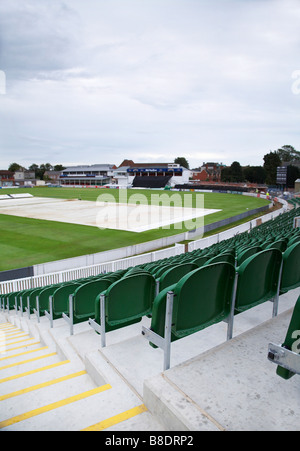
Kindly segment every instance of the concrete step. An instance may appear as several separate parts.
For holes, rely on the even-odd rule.
[[[274,429],[299,427],[299,379],[296,375],[291,381],[282,381],[276,374],[274,365],[267,360],[267,340],[280,342],[285,336],[288,320],[300,292],[300,287],[280,297],[278,317],[271,319],[272,303],[265,303],[235,317],[233,341],[226,342],[226,323],[220,323],[173,343],[171,353],[171,370],[163,371],[163,354],[161,350],[152,348],[141,334],[141,323],[107,333],[107,347],[101,348],[99,335],[94,332],[86,322],[74,325],[74,335],[70,336],[69,326],[63,319],[55,320],[53,329],[45,316],[38,322],[34,314],[29,318],[13,312],[0,314],[0,339],[5,345],[0,356],[0,373],[8,378],[0,384],[0,393],[4,396],[20,391],[15,396],[5,397],[0,403],[0,426],[2,430],[54,430],[161,431],[228,430],[247,430],[250,426],[254,430]],[[144,318],[143,324],[149,327],[149,318]],[[31,371],[30,375],[23,375],[24,370]],[[29,387],[42,385],[33,390]],[[54,364],[49,369],[41,368]]]
[[[104,362],[100,372],[91,357],[86,364],[66,337],[64,323],[58,321],[56,334],[49,329],[49,322],[42,319],[40,325],[32,315],[31,318],[19,317],[12,312],[8,315],[0,315],[0,339],[3,345],[0,356],[0,401],[1,405],[0,416],[0,430],[15,431],[68,431],[93,430],[165,430],[147,409],[142,400],[108,365]]]
[[[299,376],[295,376],[289,380],[282,379],[276,373],[276,366],[267,359],[268,345],[271,341],[280,344],[285,335],[292,313],[291,309],[264,323],[198,356],[146,381],[144,388],[144,401],[147,406],[168,429],[179,431],[189,430],[204,431],[300,431],[300,391]]]

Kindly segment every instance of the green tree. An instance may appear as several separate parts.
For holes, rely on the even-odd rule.
[[[31,171],[34,171],[36,173],[37,170],[38,172],[39,166],[36,164],[31,164],[28,169]]]
[[[266,173],[265,169],[261,166],[248,166],[243,169],[243,171],[245,180],[249,182],[250,183],[256,183],[261,184],[265,183],[266,177]]]
[[[35,172],[35,175],[37,179],[43,180],[44,174],[47,171],[49,171],[53,169],[52,165],[49,163],[45,163],[47,164],[42,164],[39,166],[36,164],[32,164],[29,168],[30,170]]]
[[[300,179],[300,169],[296,166],[291,165],[288,167],[287,186],[290,188],[294,188],[295,186],[295,182],[299,177]]]
[[[232,166],[224,168],[223,168],[221,172],[221,180],[224,182],[242,182],[244,181],[244,177],[242,168],[239,162],[235,161],[230,165]]]
[[[231,167],[226,167],[221,170],[221,181],[224,182],[229,182],[233,181],[231,179]]]
[[[232,181],[235,182],[243,182],[244,180],[244,178],[242,168],[239,162],[235,161],[231,164],[231,173]]]
[[[18,171],[22,166],[17,163],[11,163],[8,168],[9,171],[14,172]]]
[[[285,145],[278,149],[277,152],[281,161],[284,162],[290,162],[291,164],[300,161],[300,152],[296,150],[295,149],[293,146],[289,145]]]
[[[175,157],[174,163],[186,168],[189,169],[189,164],[185,157],[177,157],[176,159]]]
[[[55,171],[62,171],[67,168],[60,164],[58,164],[54,166],[53,169]]]
[[[277,171],[277,167],[281,166],[281,160],[279,155],[278,152],[274,151],[269,153],[264,156],[264,168],[266,172],[266,184],[271,185],[276,185]]]

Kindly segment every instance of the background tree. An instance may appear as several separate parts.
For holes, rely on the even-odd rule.
[[[224,182],[231,182],[231,167],[226,167],[221,170],[221,181]]]
[[[39,166],[36,164],[31,164],[28,169],[31,171],[34,171],[37,176],[37,170],[38,172]]]
[[[296,162],[300,162],[300,152],[296,150],[295,149],[293,146],[289,145],[285,145],[278,149],[277,152],[281,161],[284,162],[290,162],[291,164]]]
[[[8,168],[9,171],[14,172],[18,171],[22,166],[17,163],[11,163]]]
[[[243,182],[244,180],[244,178],[242,168],[239,162],[235,161],[231,164],[231,173],[232,181],[235,182]]]
[[[243,171],[245,180],[249,182],[249,183],[253,183],[264,184],[266,179],[266,173],[265,169],[261,166],[248,166],[243,169]]]
[[[187,160],[185,159],[187,158],[181,157],[177,157],[176,159],[175,157],[174,163],[186,168],[189,169],[189,164]]]
[[[53,170],[56,171],[62,171],[67,168],[60,164],[56,164],[58,165],[54,165]]]
[[[292,188],[296,187],[295,186],[295,182],[299,177],[300,179],[300,169],[296,166],[291,165],[288,167],[287,178],[287,187]]]
[[[226,182],[243,182],[244,180],[244,176],[242,168],[239,162],[235,161],[230,165],[232,166],[224,168],[223,168],[221,172],[221,181]]]
[[[38,179],[43,180],[44,174],[47,171],[49,171],[53,169],[52,165],[49,163],[45,163],[47,164],[42,164],[39,166],[36,164],[32,164],[28,169],[35,172],[35,177]]]
[[[276,185],[277,171],[277,167],[282,165],[281,164],[281,160],[279,155],[278,152],[274,151],[269,153],[264,156],[264,168],[266,172],[266,184],[271,185]]]

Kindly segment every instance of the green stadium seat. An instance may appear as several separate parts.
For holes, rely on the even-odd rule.
[[[237,265],[240,266],[243,262],[244,261],[251,256],[254,255],[259,252],[263,250],[262,249],[260,246],[253,246],[251,247],[247,247],[247,248],[242,250],[237,256]]]
[[[273,238],[269,238],[262,243],[261,243],[260,247],[262,248],[262,250],[268,249],[267,248],[274,243],[274,239]]]
[[[40,317],[45,315],[45,311],[49,311],[49,297],[54,293],[57,288],[61,286],[61,284],[55,284],[44,288],[36,297],[36,308],[33,309],[36,315],[39,323]]]
[[[114,283],[105,291],[97,296],[94,309],[94,320],[91,316],[89,320],[89,325],[101,335],[101,346],[106,347],[106,341],[105,334],[110,331],[118,329],[141,321],[142,317],[151,313],[155,290],[155,280],[153,276],[149,274],[135,274],[124,278]]]
[[[155,279],[157,279],[167,270],[174,267],[174,263],[172,264],[169,263],[169,264],[162,265],[157,267],[158,268],[150,272],[154,275]]]
[[[287,243],[285,239],[280,239],[270,244],[265,248],[268,249],[274,249],[272,248],[278,249],[282,252],[284,252],[285,251],[287,247]]]
[[[15,298],[15,309],[16,315],[20,309],[23,313],[23,301],[22,297],[23,293],[25,294],[27,290],[22,290],[18,292],[17,291]]]
[[[191,260],[193,264],[194,262],[198,267],[202,267],[206,262],[207,261],[208,261],[210,257],[205,255],[197,257],[195,259]]]
[[[63,312],[62,317],[66,320],[70,327],[70,334],[73,335],[74,328],[72,327],[76,324],[89,320],[90,317],[94,318],[95,312],[95,300],[99,293],[105,290],[110,286],[112,282],[110,280],[106,280],[106,278],[101,278],[101,279],[83,284],[77,288],[74,292],[69,295],[68,310],[68,314],[64,313]]]
[[[299,235],[293,236],[288,242],[288,247],[297,242],[300,242],[300,233]]]
[[[130,276],[135,274],[146,273],[151,274],[147,269],[137,266],[138,267],[133,267],[131,268],[123,274],[123,278],[124,277]]]
[[[44,287],[37,287],[39,288],[32,289],[27,295],[27,305],[25,308],[25,312],[26,310],[29,319],[30,319],[30,315],[34,313],[34,309],[36,308],[36,296],[39,295],[40,292],[46,288]]]
[[[267,301],[273,301],[273,316],[277,316],[281,272],[282,268],[282,253],[277,249],[268,249],[260,252],[248,258],[237,268],[237,283],[234,298],[234,303],[231,314],[232,317],[230,323],[233,328],[233,316],[256,306]],[[231,331],[231,338],[233,331]]]
[[[284,342],[280,346],[272,343],[269,344],[268,357],[270,361],[278,364],[276,372],[281,378],[288,380],[296,374],[300,374],[300,295],[294,308]]]
[[[156,294],[171,285],[178,282],[180,279],[188,273],[198,268],[198,266],[194,263],[183,263],[181,264],[176,266],[168,269],[162,274],[160,278],[156,280],[157,285],[157,289]]]
[[[15,308],[15,304],[16,300],[15,299],[18,292],[11,292],[13,293],[9,293],[6,297],[6,308],[9,310],[11,310]]]
[[[285,293],[290,290],[296,288],[300,285],[300,242],[296,242],[287,248],[283,255],[283,264],[282,275],[281,280],[280,293]]]
[[[235,263],[235,257],[231,254],[233,253],[223,253],[221,254],[216,256],[212,258],[205,262],[205,266],[211,264],[221,262],[226,262],[232,264],[234,267]]]
[[[63,313],[67,314],[69,306],[69,298],[70,294],[73,294],[78,287],[81,286],[81,283],[75,282],[70,282],[63,284],[55,290],[53,294],[49,296],[49,312],[46,308],[44,312],[50,322],[51,328],[53,328],[53,321],[56,319],[62,318]]]
[[[0,310],[4,312],[6,308],[7,296],[8,295],[2,294],[0,297]]]
[[[170,358],[171,342],[190,335],[216,323],[222,321],[226,321],[230,317],[232,297],[234,290],[235,274],[235,270],[234,266],[226,262],[220,262],[199,268],[182,277],[179,282],[167,288],[159,293],[153,302],[151,328],[149,329],[143,327],[142,333],[152,346],[164,349],[164,371],[170,367]]]
[[[14,304],[16,314],[17,314],[19,310],[21,312],[21,316],[23,316],[24,311],[26,311],[27,300],[27,296],[31,294],[31,292],[35,289],[24,289],[26,290],[22,290],[15,293],[15,306]]]
[[[28,314],[28,297],[30,297],[32,293],[34,293],[37,291],[35,290],[40,290],[40,288],[33,288],[23,291],[20,297],[20,303],[19,310],[21,311],[21,315],[22,317],[25,310]],[[34,308],[33,306],[30,310],[31,314],[32,313],[34,312]],[[30,315],[27,316],[30,318]]]

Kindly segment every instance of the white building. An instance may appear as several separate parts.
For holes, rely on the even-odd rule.
[[[60,175],[59,180],[60,185],[65,186],[74,186],[81,187],[79,186],[91,187],[102,186],[111,183],[114,169],[116,169],[116,166],[112,164],[96,164],[91,166],[85,165],[79,166],[69,167],[63,170]]]
[[[188,183],[190,177],[191,171],[175,163],[135,163],[131,160],[124,160],[122,164],[118,168],[113,171],[113,179],[118,186],[128,186],[150,188],[161,188],[167,186],[173,187],[176,185]]]

